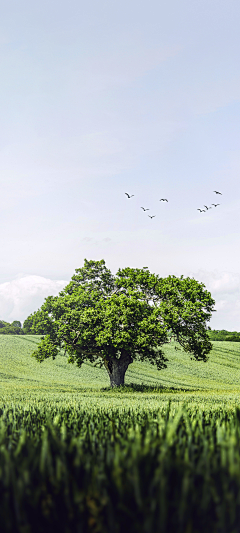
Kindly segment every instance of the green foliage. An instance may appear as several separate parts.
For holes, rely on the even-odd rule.
[[[21,327],[23,326],[21,326],[21,322],[16,320],[12,322],[11,326],[16,327],[22,328]]]
[[[12,324],[9,323],[2,320],[0,322],[0,334],[9,335],[21,335],[24,333],[21,326],[21,322],[19,321],[13,321]]]
[[[39,313],[37,312],[32,313],[34,314],[29,315],[23,324],[23,330],[25,334],[31,334],[31,335],[35,333],[36,325],[38,319]],[[44,334],[45,332],[43,328],[40,327],[38,328],[39,334]]]
[[[167,361],[161,347],[169,341],[169,337],[175,339],[191,356],[200,361],[206,361],[212,346],[207,333],[207,323],[210,319],[214,301],[205,289],[204,285],[191,278],[177,278],[173,276],[163,279],[149,272],[147,268],[139,269],[121,268],[114,277],[103,261],[85,261],[84,267],[77,269],[70,282],[57,297],[48,297],[41,308],[27,319],[26,327],[36,334],[44,333],[48,335],[47,345],[44,341],[33,354],[40,362],[51,355],[50,344],[52,343],[52,354],[55,358],[56,352],[62,349],[68,354],[68,362],[75,363],[80,367],[85,360],[105,366],[110,376],[113,371],[113,365],[124,365],[124,373],[132,360],[149,361],[160,369],[166,368]]]
[[[32,330],[33,322],[34,318],[32,313],[24,322],[23,325],[23,329],[25,334],[33,334]]]
[[[49,335],[46,335],[42,340],[37,350],[36,357],[36,359],[40,362],[41,362],[45,359],[51,357],[55,359],[58,353],[56,346],[55,347],[51,341],[51,340]]]
[[[209,337],[211,341],[225,341],[236,342],[240,342],[240,332],[235,332],[237,331],[230,332],[226,330],[210,330],[208,333]]]
[[[10,326],[10,324],[2,320],[0,320],[0,329],[4,328],[8,326]]]

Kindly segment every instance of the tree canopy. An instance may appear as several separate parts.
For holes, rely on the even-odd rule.
[[[125,372],[134,359],[142,361],[147,360],[161,369],[166,367],[167,361],[162,349],[163,345],[173,339],[177,341],[189,355],[197,360],[206,361],[212,345],[209,339],[207,323],[210,319],[215,302],[203,284],[192,278],[170,276],[163,278],[151,273],[147,267],[140,269],[129,268],[119,269],[115,276],[107,268],[104,260],[96,261],[89,261],[85,259],[83,267],[76,270],[69,284],[60,292],[59,296],[46,298],[42,307],[28,318],[32,333],[45,334],[33,355],[40,362],[49,357],[55,359],[59,351],[63,349],[68,356],[68,361],[76,364],[80,367],[85,360],[105,366],[112,386],[117,386],[124,383]]]
[[[35,333],[33,326],[34,326],[35,322],[35,315],[38,313],[36,312],[35,312],[29,316],[23,323],[23,330],[24,334],[31,334]],[[38,330],[38,334],[43,334],[45,333],[44,329],[41,329],[39,326]]]
[[[22,335],[24,333],[22,328],[21,326],[21,322],[19,321],[14,321],[11,323],[5,322],[7,321],[0,320],[0,334],[13,335],[13,334],[20,335],[18,334]]]

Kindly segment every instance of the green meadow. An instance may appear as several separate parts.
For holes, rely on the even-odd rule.
[[[80,369],[76,365],[68,364],[67,359],[63,354],[58,356],[55,361],[49,359],[40,364],[31,355],[40,340],[40,336],[30,335],[20,336],[2,335],[0,339],[0,396],[2,400],[32,398],[45,401],[74,401],[91,406],[120,406],[154,407],[163,402],[182,402],[227,403],[238,403],[240,390],[240,343],[230,342],[213,342],[213,348],[207,363],[193,360],[174,343],[165,346],[165,353],[169,360],[167,369],[159,371],[149,363],[135,362],[129,366],[126,375],[126,386],[121,390],[110,390],[108,377],[105,369],[95,367],[90,363],[84,363]]]
[[[127,371],[125,387],[110,390],[109,379],[105,370],[86,363],[80,368],[68,363],[64,354],[58,355],[55,361],[49,360],[39,364],[31,355],[40,340],[39,336],[15,336],[1,335],[0,343],[0,522],[3,533],[80,533],[179,533],[239,533],[240,513],[240,405],[240,343],[215,341],[208,363],[193,361],[173,343],[166,346],[165,353],[169,360],[167,369],[158,371],[151,364],[134,362]]]

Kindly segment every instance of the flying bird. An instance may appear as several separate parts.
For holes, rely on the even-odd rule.
[[[212,191],[215,192],[217,194],[223,195],[222,194],[222,193],[217,191]]]
[[[198,210],[201,212],[205,212],[205,210],[197,209]]]
[[[221,204],[211,204],[216,207]]]
[[[127,195],[128,199],[129,199],[133,196],[135,195],[129,195],[128,193],[124,193]]]
[[[153,216],[148,215],[151,219],[155,217],[155,215]]]
[[[150,210],[148,208],[140,207],[145,211]]]
[[[209,209],[205,204],[204,207],[208,210]]]
[[[164,201],[168,202],[168,200],[166,199],[161,199],[158,201]]]

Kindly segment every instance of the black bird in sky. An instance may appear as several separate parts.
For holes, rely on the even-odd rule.
[[[204,207],[208,210],[209,209],[205,204]]]
[[[198,210],[201,212],[205,212],[205,210],[197,209]]]
[[[127,195],[128,199],[129,199],[133,196],[135,195],[129,195],[128,193],[124,193]]]
[[[164,201],[168,202],[168,200],[166,199],[161,199],[158,201]]]
[[[216,207],[221,204],[211,204]]]
[[[155,215],[153,216],[148,215],[151,219],[155,217]]]
[[[215,192],[217,194],[223,195],[222,194],[222,193],[217,191],[212,191]]]
[[[150,210],[148,208],[140,207],[145,211]]]

